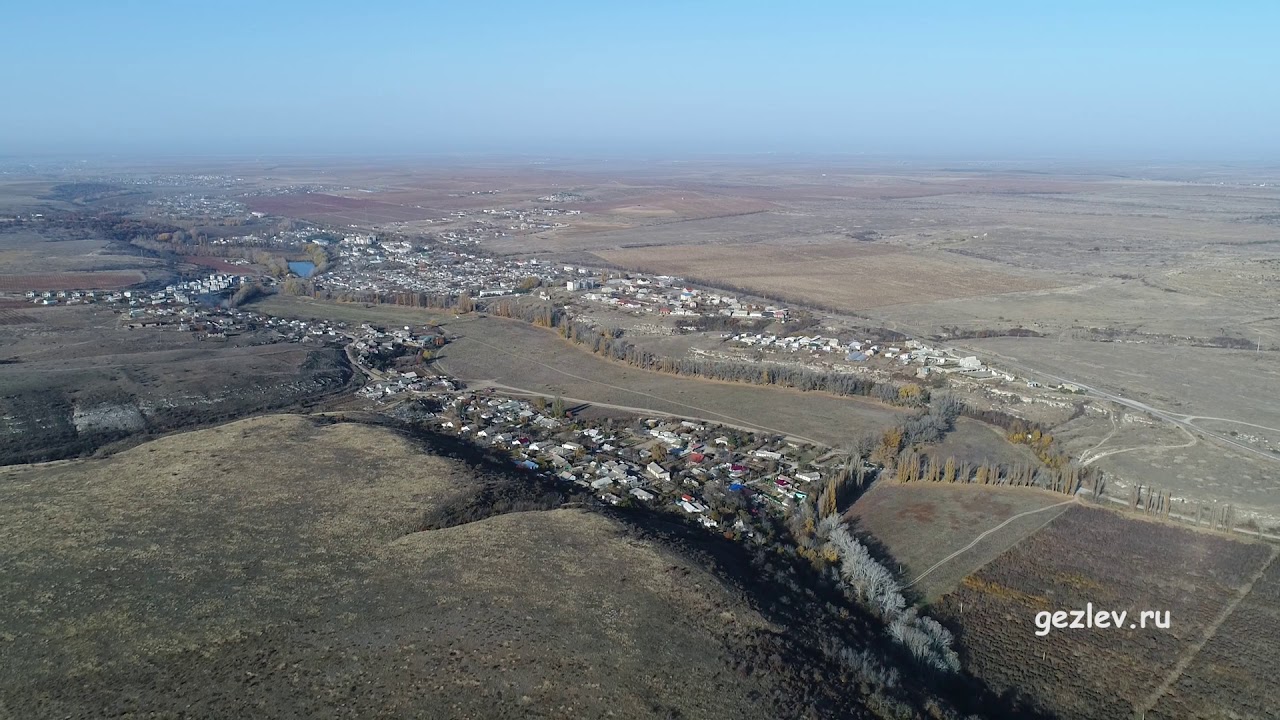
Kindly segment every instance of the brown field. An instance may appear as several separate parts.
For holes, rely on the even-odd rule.
[[[13,325],[33,323],[38,322],[38,318],[30,314],[7,308],[0,307],[0,325]]]
[[[1022,513],[1049,508],[1065,501],[1063,496],[1029,488],[1003,488],[916,483],[915,484],[878,483],[858,500],[847,514],[859,531],[869,533],[898,561],[897,574],[908,584],[935,564],[969,545],[983,533]],[[1014,520],[931,572],[914,585],[914,589],[929,603],[951,590],[965,577],[1049,522],[1068,507],[1064,506],[1034,513]]]
[[[1234,696],[1230,706],[1244,717],[1263,718],[1280,708],[1280,686],[1275,677],[1275,653],[1280,644],[1280,562],[1273,559],[1265,572],[1165,693],[1146,716],[1154,720],[1182,720],[1186,718],[1208,718],[1220,716],[1220,694],[1223,688],[1229,688]]]
[[[773,201],[804,201],[842,199],[885,200],[902,200],[951,195],[1014,195],[1082,193],[1094,188],[1095,184],[1091,182],[1038,178],[1021,175],[993,175],[971,176],[962,173],[952,177],[909,177],[897,175],[875,175],[833,176],[827,184],[795,182],[784,185],[732,185],[732,191],[743,196],[763,198]]]
[[[691,219],[702,219],[756,213],[776,208],[774,204],[763,199],[714,194],[692,190],[661,190],[629,194],[623,193],[617,197],[573,204],[573,207],[587,213],[602,215],[617,214],[626,216]]]
[[[141,271],[125,271],[123,272],[83,272],[37,273],[6,275],[0,275],[0,292],[15,292],[55,290],[105,290],[125,288],[143,281],[145,277]]]
[[[789,246],[754,244],[707,245],[655,248],[631,248],[596,252],[606,262],[624,267],[685,277],[725,282],[776,297],[853,310],[908,303],[940,301],[955,298],[992,295],[1053,287],[1052,279],[1013,275],[993,263],[948,257],[935,253],[906,251],[886,246],[864,245],[851,241],[843,244],[820,244]]]
[[[1183,657],[1196,652],[1203,638],[1217,629],[1220,616],[1249,590],[1252,579],[1271,561],[1271,547],[1130,517],[1098,507],[1074,507],[976,572],[934,606],[935,615],[957,628],[966,667],[998,692],[1014,693],[1066,720],[1076,720],[1129,717],[1144,709]],[[1041,611],[1085,609],[1088,602],[1097,610],[1129,612],[1126,622],[1135,623],[1140,610],[1170,610],[1171,628],[1061,629],[1036,637],[1035,615]],[[1261,689],[1228,683],[1205,688],[1208,715],[1178,716],[1187,720],[1203,717],[1232,717],[1257,703]],[[1236,634],[1233,640],[1247,657],[1266,657],[1272,646],[1265,644],[1265,635]]]
[[[208,256],[182,256],[182,261],[208,268],[220,272],[241,275],[252,272],[252,266],[238,265],[230,262],[224,258]]]

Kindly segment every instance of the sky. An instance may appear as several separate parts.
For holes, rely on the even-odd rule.
[[[554,2],[377,2],[278,1],[172,2],[9,0],[0,52],[0,154],[428,154],[509,153],[601,156],[786,153],[1013,158],[1149,158],[1199,160],[1280,160],[1280,3],[1274,2],[856,2],[695,2]]]

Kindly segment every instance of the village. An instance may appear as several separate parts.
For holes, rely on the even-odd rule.
[[[462,437],[505,456],[516,466],[574,486],[613,506],[639,504],[688,516],[709,530],[751,536],[752,517],[763,511],[779,513],[822,488],[824,474],[843,470],[837,454],[770,435],[668,417],[627,418],[578,415],[564,409],[560,399],[507,397],[490,392],[459,390],[451,379],[440,375],[421,382],[421,397],[431,398],[436,409],[421,416],[436,430]]]

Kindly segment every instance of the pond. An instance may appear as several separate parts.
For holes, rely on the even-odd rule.
[[[288,261],[289,270],[303,278],[309,278],[315,271],[315,263],[308,261]]]

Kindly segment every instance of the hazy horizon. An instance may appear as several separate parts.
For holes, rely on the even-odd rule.
[[[383,3],[372,9],[331,3],[224,4],[173,9],[153,2],[118,7],[66,2],[12,8],[14,36],[0,51],[11,103],[0,122],[0,155],[67,154],[222,156],[486,155],[657,158],[692,156],[837,154],[855,156],[986,160],[1053,159],[1275,160],[1280,157],[1280,99],[1271,91],[1280,59],[1273,35],[1280,9],[1240,3],[1221,8],[1146,2],[1117,9],[1098,2],[1029,10],[1013,3],[987,3],[978,8],[923,2],[911,7],[713,3],[692,9],[669,3],[620,8],[571,3],[423,8],[405,3]]]

